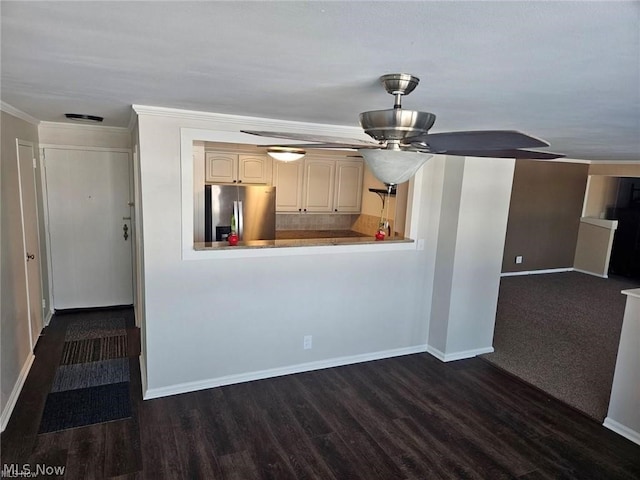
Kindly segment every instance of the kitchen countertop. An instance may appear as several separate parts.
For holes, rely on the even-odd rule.
[[[355,245],[385,243],[414,243],[412,239],[398,237],[386,239],[382,241],[376,241],[374,237],[370,236],[327,237],[322,238],[316,237],[310,238],[294,238],[270,240],[260,240],[243,242],[239,242],[237,246],[231,246],[226,242],[194,242],[194,250],[213,250],[269,248],[296,247],[323,246],[338,245]]]

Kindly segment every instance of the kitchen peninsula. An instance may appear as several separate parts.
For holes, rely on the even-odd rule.
[[[194,177],[194,250],[222,249],[228,246],[225,241],[230,228],[232,213],[220,214],[222,189],[237,188],[275,187],[275,206],[249,206],[244,200],[243,224],[261,225],[262,234],[241,238],[239,246],[246,248],[360,244],[374,242],[383,215],[387,222],[385,242],[404,242],[404,218],[406,214],[406,184],[397,190],[404,193],[386,198],[372,191],[386,188],[369,171],[361,158],[355,157],[349,152],[323,151],[309,151],[304,159],[294,162],[278,162],[267,156],[263,148],[250,145],[193,141]],[[275,218],[275,224],[263,225],[269,209],[268,217]],[[212,212],[217,212],[213,223],[209,219]]]
[[[373,236],[359,236],[354,235],[345,237],[326,237],[304,238],[293,238],[270,240],[256,240],[244,242],[240,242],[237,246],[230,246],[228,242],[194,242],[194,250],[198,251],[209,250],[226,250],[249,249],[281,248],[286,247],[298,247],[360,245],[382,243],[413,243],[412,239],[398,237],[387,239],[382,242],[378,241]]]

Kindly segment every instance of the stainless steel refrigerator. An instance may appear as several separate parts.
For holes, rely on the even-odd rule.
[[[232,217],[235,217],[237,232],[241,241],[260,240],[275,240],[275,187],[267,186],[209,185],[205,185],[205,242],[225,241],[231,231]]]

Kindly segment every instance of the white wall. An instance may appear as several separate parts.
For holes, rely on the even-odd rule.
[[[133,193],[132,197],[134,202],[132,225],[133,261],[134,275],[133,273],[134,295],[134,310],[136,326],[141,328],[141,323],[145,316],[144,270],[144,252],[143,248],[144,242],[142,226],[143,221],[142,212],[142,196],[140,187],[139,134],[137,120],[133,126],[131,134],[132,156],[132,173],[131,177],[133,184]],[[144,360],[146,357],[146,331],[142,327],[140,331],[141,353],[141,379],[143,390],[146,390],[146,373]]]
[[[418,250],[380,253],[368,253],[209,260],[181,260],[180,127],[207,128],[208,122],[142,115],[139,120],[144,249],[144,275],[146,316],[143,327],[146,333],[146,367],[149,396],[215,384],[216,379],[338,358],[425,346],[428,318],[419,318],[418,310],[425,297],[421,270],[428,252]],[[303,335],[313,335],[313,350],[302,350]]]
[[[640,445],[640,351],[639,347],[640,331],[640,289],[622,291],[627,295],[626,304],[619,345],[608,412],[604,422],[605,426]]]
[[[515,160],[466,157],[465,162],[461,203],[456,241],[456,252],[451,300],[452,309],[449,319],[446,354],[468,357],[472,352],[477,354],[493,351],[492,345],[501,270]]]
[[[0,279],[1,357],[0,407],[3,431],[33,359],[30,345],[28,313],[25,292],[25,263],[23,245],[17,163],[16,139],[33,142],[37,149],[38,139],[37,126],[3,111],[1,115],[1,217],[1,275]]]
[[[409,212],[418,240],[414,249],[399,251],[354,251],[350,253],[331,253],[249,258],[182,259],[181,158],[181,128],[229,131],[228,142],[239,142],[238,126],[232,123],[201,118],[196,114],[142,112],[139,117],[141,204],[143,212],[145,317],[141,322],[146,341],[146,398],[181,392],[244,380],[366,359],[425,350],[427,345],[440,212],[444,157],[434,157],[420,171],[412,188],[418,199]],[[496,269],[481,269],[465,287],[487,294],[483,282],[495,284],[499,281],[500,261]],[[455,332],[464,326],[465,320],[459,312],[455,329],[448,329],[450,348],[469,348],[465,340],[455,341]],[[483,248],[495,248],[493,255],[501,258],[502,245],[492,239],[501,235],[499,229],[485,235],[493,241],[483,243]],[[498,173],[489,188],[505,182],[498,196],[510,190],[510,179]],[[487,219],[487,229],[506,222],[507,209],[497,208],[495,215],[501,218],[496,222]],[[469,320],[476,324],[478,314],[488,305],[495,310],[495,298],[484,300]],[[472,334],[484,329],[483,338],[493,336],[493,322],[487,326],[482,320]],[[313,335],[313,349],[302,350],[303,335]],[[464,198],[464,219],[475,200]],[[473,263],[466,267],[456,266],[459,276],[473,268]],[[494,210],[487,210],[475,215],[491,218]],[[475,180],[463,182],[464,188],[476,188]],[[479,225],[464,234],[471,235],[483,230]],[[486,178],[471,168],[471,178]],[[488,280],[482,276],[489,272],[496,277]],[[438,320],[447,324],[449,317]]]
[[[442,204],[438,237],[438,245],[429,336],[429,351],[439,358],[446,361],[492,352],[493,334],[510,197],[515,161],[504,159],[447,157],[442,190]]]

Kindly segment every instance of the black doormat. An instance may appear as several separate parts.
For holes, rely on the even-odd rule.
[[[107,385],[50,393],[47,398],[40,426],[39,433],[46,433],[128,418],[131,414],[130,393],[130,382],[122,382]]]

